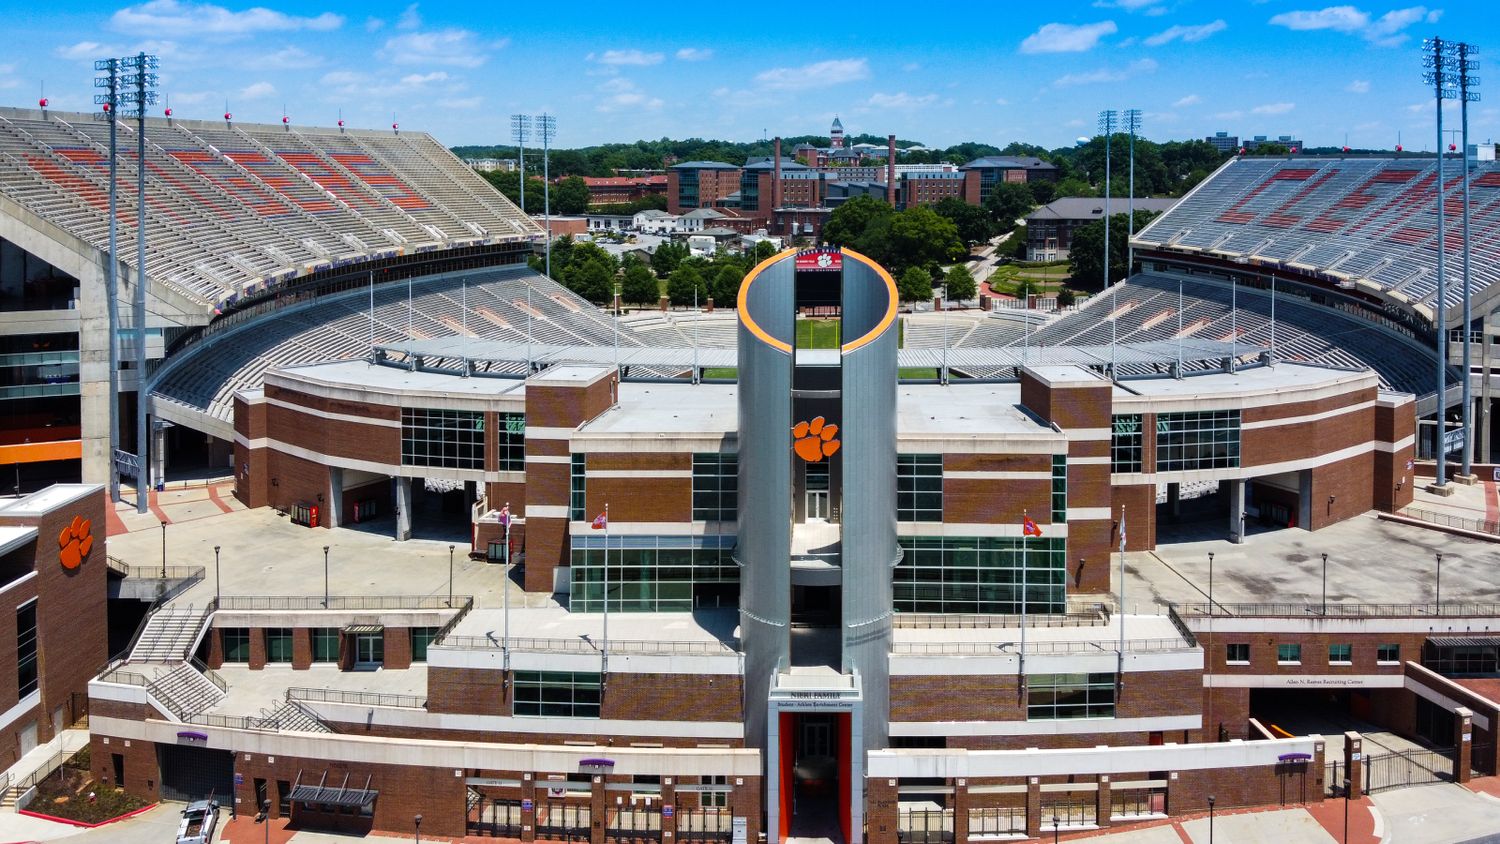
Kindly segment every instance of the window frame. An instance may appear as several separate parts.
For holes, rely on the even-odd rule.
[[[1301,643],[1277,643],[1277,661],[1278,665],[1301,665],[1302,646]]]
[[[40,679],[38,625],[37,611],[38,599],[33,597],[16,608],[15,613],[17,668],[17,691],[19,699],[24,699],[31,694],[38,691]]]
[[[311,628],[309,632],[311,657],[311,662],[317,664],[338,663],[340,660],[342,635],[339,628]],[[325,656],[319,655],[327,653],[325,649],[330,640],[332,644],[331,656]]]
[[[1081,673],[1039,674],[1027,675],[1026,721],[1049,721],[1115,718],[1117,703],[1117,675],[1112,672],[1089,672]],[[1082,695],[1081,702],[1076,699]]]
[[[402,407],[401,412],[401,465],[481,471],[485,469],[485,412],[414,407]]]
[[[943,491],[943,454],[907,454],[897,453],[896,519],[901,523],[939,523],[943,521],[944,498]]]
[[[428,661],[428,650],[437,637],[439,628],[435,626],[410,627],[410,637],[412,661],[424,663]]]
[[[691,521],[696,522],[736,522],[738,517],[738,454],[734,452],[701,452],[692,454],[691,481]]]
[[[1331,665],[1352,665],[1353,647],[1351,643],[1328,644],[1328,663]],[[1342,658],[1335,658],[1341,653]]]
[[[1155,472],[1160,473],[1199,471],[1240,467],[1241,459],[1242,415],[1238,409],[1162,413],[1156,415],[1156,441]]]
[[[1251,661],[1250,652],[1250,643],[1246,642],[1240,643],[1226,643],[1225,658],[1225,665],[1249,665]],[[1242,649],[1243,659],[1235,659],[1236,654],[1235,649]]]
[[[219,629],[221,639],[222,663],[248,664],[250,660],[250,628],[244,627],[224,627]],[[241,651],[243,652],[243,659],[235,655]]]
[[[267,664],[289,664],[293,661],[294,645],[294,634],[292,628],[283,627],[263,628]],[[277,646],[273,648],[273,636]]]
[[[601,718],[602,675],[598,672],[519,670],[513,672],[512,687],[512,713],[513,717],[538,718]]]
[[[1399,643],[1386,643],[1377,646],[1376,651],[1376,655],[1377,665],[1401,665],[1401,660],[1400,653],[1401,647]],[[1394,659],[1386,659],[1388,650],[1394,650]]]

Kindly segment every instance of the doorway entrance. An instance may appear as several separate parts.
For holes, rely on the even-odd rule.
[[[847,712],[781,712],[780,717],[780,811],[783,837],[825,839],[840,844],[851,841],[851,790],[853,786],[850,767],[851,714]]]
[[[815,519],[828,520],[830,516],[830,498],[831,480],[829,463],[806,465],[805,490],[806,520],[810,521]]]

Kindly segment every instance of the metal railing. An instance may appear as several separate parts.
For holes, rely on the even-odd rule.
[[[893,654],[954,655],[998,655],[1019,653],[1019,641],[1000,642],[894,642],[892,648]],[[1118,641],[1102,641],[1027,642],[1025,653],[1030,654],[1063,654],[1118,653]],[[1195,649],[1197,645],[1177,638],[1126,639],[1125,652],[1141,652],[1186,651]]]
[[[1227,603],[1214,601],[1212,615],[1218,617],[1300,617],[1391,618],[1414,617],[1500,617],[1500,603],[1463,603],[1449,602],[1441,604],[1365,604],[1329,603],[1325,606],[1319,603]],[[1209,605],[1205,603],[1184,603],[1174,607],[1183,616],[1210,617]]]
[[[950,614],[896,613],[893,617],[893,626],[897,628],[914,629],[967,629],[1019,627],[1023,617],[1019,614]],[[1066,613],[1036,613],[1026,615],[1026,625],[1031,628],[1054,627],[1077,627],[1102,626],[1108,622],[1109,612],[1103,609],[1081,609],[1072,606]]]
[[[608,651],[612,654],[680,654],[731,655],[739,652],[734,647],[724,642],[627,640],[610,639]],[[600,653],[600,641],[585,638],[554,639],[511,637],[508,645],[512,651],[528,651],[574,653]],[[498,650],[506,647],[503,638],[491,636],[457,636],[449,635],[432,643],[429,648],[444,648],[474,650]]]
[[[287,688],[284,700],[292,701],[354,704],[364,706],[375,706],[422,709],[426,706],[426,698],[412,695],[299,687]]]
[[[136,672],[123,670],[125,667],[123,663],[121,665],[107,668],[95,676],[95,681],[139,686],[146,687],[152,682],[143,674]]]
[[[1418,508],[1409,507],[1396,514],[1428,523],[1480,533],[1500,536],[1500,520],[1470,519]]]
[[[190,666],[197,670],[220,690],[227,693],[228,684],[217,672],[210,668],[198,657],[194,656],[189,661]]]
[[[444,625],[438,630],[429,646],[441,644],[474,607],[474,598],[466,596],[466,600],[455,615]],[[509,584],[505,584],[507,589]]]
[[[943,844],[954,841],[954,809],[904,809],[899,811],[897,826],[897,841],[901,844]]]
[[[1197,645],[1197,639],[1177,612],[1174,607],[1168,607],[1168,617],[1185,641],[1189,644],[1195,646]]]
[[[326,608],[321,596],[225,596],[219,600],[218,610],[341,610],[345,611],[370,610],[438,610],[450,608],[446,596],[330,596]],[[455,596],[454,602],[463,601],[472,606],[473,596]]]
[[[110,569],[122,575],[141,579],[168,580],[190,579],[196,582],[204,579],[206,575],[206,567],[194,566],[169,565],[165,567],[165,577],[163,573],[164,569],[161,565],[137,565],[127,564],[114,557],[108,557],[108,563]]]

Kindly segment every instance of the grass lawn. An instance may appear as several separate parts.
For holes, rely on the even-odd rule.
[[[706,379],[737,379],[737,367],[710,367],[704,369],[702,377]]]
[[[927,367],[901,367],[898,371],[898,377],[902,379],[923,380],[935,380],[939,377],[937,368]]]
[[[840,321],[836,319],[798,319],[796,323],[796,347],[807,349],[837,349],[839,345]]]
[[[1066,265],[1029,267],[1020,267],[1013,264],[998,266],[989,279],[992,290],[998,293],[1017,295],[1018,283],[1024,280],[1032,282],[1039,293],[1046,294],[1054,294],[1071,279]]]

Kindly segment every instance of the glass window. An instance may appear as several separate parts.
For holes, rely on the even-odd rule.
[[[689,611],[698,606],[731,606],[737,602],[739,571],[730,554],[736,542],[733,535],[708,534],[696,536],[609,536],[608,558],[609,610],[630,612]],[[580,612],[601,612],[605,581],[605,537],[595,532],[572,537],[570,608]]]
[[[897,513],[899,522],[941,522],[943,517],[943,477],[942,454],[897,454]]]
[[[266,641],[267,663],[290,663],[292,659],[292,630],[288,628],[266,628],[265,633]]]
[[[412,658],[414,662],[426,662],[428,657],[428,648],[435,639],[439,628],[435,627],[420,627],[411,629],[411,638]]]
[[[733,521],[737,520],[738,455],[729,453],[694,453],[692,467],[692,520],[697,521]]]
[[[355,664],[362,667],[378,666],[383,665],[384,657],[384,637],[383,633],[357,634],[355,638]]]
[[[498,413],[497,418],[497,467],[499,471],[523,472],[525,468],[525,413]]]
[[[484,414],[480,411],[446,410],[415,408],[402,408],[402,465],[465,469],[484,469]]]
[[[1113,718],[1115,713],[1116,674],[1112,673],[1091,673],[1087,674],[1049,674],[1027,675],[1027,720],[1050,720],[1084,718]]]
[[[1249,663],[1250,659],[1250,645],[1247,643],[1231,643],[1226,646],[1226,662],[1231,663]]]
[[[311,631],[312,661],[316,663],[331,663],[338,662],[340,654],[340,631],[336,628],[313,628]]]
[[[1065,538],[979,537],[899,537],[904,552],[893,575],[894,608],[897,612],[1019,614],[1023,595],[1030,613],[1064,612],[1066,588]]]
[[[570,502],[569,519],[573,521],[581,521],[587,518],[586,509],[586,484],[585,480],[586,464],[585,455],[575,453],[570,456]]]
[[[250,636],[248,628],[220,628],[220,634],[222,638],[223,658],[224,662],[239,663],[248,663],[250,654]]]
[[[1222,410],[1160,414],[1156,417],[1157,439],[1156,467],[1158,472],[1181,471],[1238,467],[1240,455],[1240,410]]]
[[[1051,521],[1055,524],[1061,524],[1066,522],[1067,504],[1067,470],[1065,454],[1053,454],[1052,459],[1052,484]]]
[[[34,598],[16,610],[17,660],[17,684],[18,696],[25,697],[38,689],[39,679],[37,656],[37,619],[36,612],[37,602]]]
[[[1301,659],[1301,644],[1288,644],[1284,643],[1277,646],[1277,653],[1278,663],[1300,663]]]
[[[1352,660],[1352,644],[1331,644],[1328,648],[1328,661],[1331,663],[1350,663]]]
[[[513,712],[517,716],[600,718],[600,700],[601,678],[598,672],[515,671],[514,676],[514,691]]]
[[[1394,663],[1400,661],[1400,648],[1399,644],[1384,644],[1377,647],[1377,661],[1385,663]]]
[[[1138,473],[1143,471],[1143,440],[1142,431],[1143,423],[1141,414],[1125,414],[1112,417],[1111,459],[1113,473]]]
[[[706,808],[712,807],[723,808],[728,806],[728,800],[731,789],[728,783],[728,777],[724,775],[706,775],[700,779],[702,785],[716,787],[712,790],[700,791],[701,805]]]

